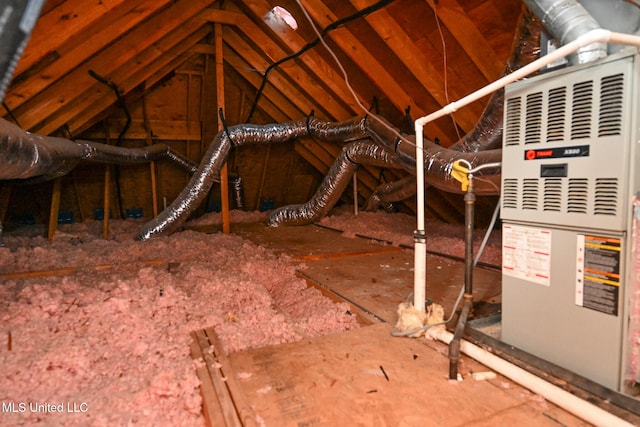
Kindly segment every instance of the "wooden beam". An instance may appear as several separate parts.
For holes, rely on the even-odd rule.
[[[22,78],[25,76],[17,75],[7,93],[4,100],[13,111],[50,86],[57,82],[89,58],[102,52],[118,38],[142,22],[158,9],[165,6],[171,0],[144,0],[139,3],[127,1],[90,27],[84,30],[81,36],[74,34],[65,26],[64,31],[52,31],[62,34],[72,34],[76,37],[53,50],[50,45],[49,55],[54,55],[54,60],[47,62],[45,56],[34,68],[37,72],[37,78]],[[53,27],[57,30],[60,26],[48,26],[47,21],[39,21],[34,31],[41,31],[51,33]],[[31,67],[28,57],[29,47],[25,53],[18,65],[18,69]],[[31,40],[28,46],[35,46],[37,41]],[[32,71],[27,69],[25,74],[32,74]],[[77,2],[88,5],[92,2]],[[34,53],[37,57],[42,55]]]
[[[418,117],[426,114],[423,108],[416,104],[412,96],[407,93],[399,81],[389,73],[385,66],[375,58],[361,41],[346,28],[340,27],[328,35],[376,85],[381,92],[386,95],[399,111],[404,111],[407,106],[411,107],[411,111]],[[321,0],[302,0],[308,12],[321,27],[325,27],[339,19]],[[425,134],[438,135],[445,146],[451,145],[451,141],[447,132],[439,127],[435,121],[425,125]]]
[[[301,116],[308,114],[315,108],[322,105],[322,110],[327,112],[333,118],[333,113],[325,106],[318,103],[309,91],[313,92],[313,87],[318,87],[307,74],[303,79],[298,72],[297,77],[304,81],[297,80],[286,73],[294,69],[277,67],[270,72],[268,79],[268,83],[272,85],[301,110],[305,113]],[[229,31],[225,38],[225,42],[239,55],[243,57],[254,69],[261,70],[261,75],[272,63],[264,57],[263,53],[257,51],[243,38],[234,31]],[[298,89],[298,84],[305,90]],[[322,96],[327,97],[326,93]],[[336,114],[343,114],[339,112]]]
[[[361,115],[365,114],[357,104],[342,75],[334,69],[333,65],[329,63],[314,50],[309,50],[297,60],[303,64],[316,76],[317,80],[323,82],[327,89],[328,93],[332,94],[349,108],[343,116],[334,116],[334,120],[344,120],[355,115]],[[289,53],[297,52],[306,46],[307,42],[301,35],[296,32],[277,33],[277,36],[285,43],[289,50]],[[273,6],[266,0],[244,0],[243,4],[251,10],[256,16],[262,16],[268,12]],[[285,54],[279,54],[275,60],[280,59],[286,56]],[[239,24],[239,28],[243,28],[243,24]]]
[[[200,121],[170,120],[148,120],[150,128],[153,130],[153,135],[156,139],[168,141],[172,140],[189,141],[200,141],[201,137],[200,125]],[[126,135],[126,139],[139,140],[147,140],[147,135],[145,128],[144,119],[132,119],[131,123]],[[111,120],[113,125],[109,136],[114,139],[118,136],[119,130],[123,128],[125,120]],[[84,139],[105,139],[105,134],[101,131],[95,130],[83,133]]]
[[[332,85],[336,83],[320,79],[306,71],[293,62],[288,64],[284,64],[276,70],[272,71],[269,77],[270,81],[275,78],[273,74],[277,72],[304,89],[310,99],[314,100],[317,111],[319,105],[327,114],[329,119],[334,120],[343,120],[354,115],[352,111],[347,108],[328,91],[326,86],[318,84],[318,81]],[[259,46],[263,53],[267,56],[268,60],[261,56],[260,60],[264,65],[256,68],[264,70],[270,65],[287,56],[291,53],[284,50],[254,23],[246,17],[237,23],[238,28],[242,31],[244,37],[249,38],[255,46]],[[236,51],[242,55],[244,51]],[[312,109],[304,109],[307,113]]]
[[[504,64],[493,49],[484,36],[477,28],[473,21],[469,19],[466,13],[460,5],[457,0],[438,0],[435,6],[432,0],[427,2],[437,13],[439,17],[447,28],[456,39],[467,54],[476,66],[489,82],[493,81],[500,77],[504,70]]]
[[[263,96],[258,101],[258,105],[268,109],[267,102],[272,104],[280,113],[275,111],[271,111],[270,115],[279,122],[287,121],[297,119],[304,116],[305,112],[292,102],[292,99],[288,98],[271,84],[267,84],[263,90]],[[260,86],[262,81],[261,74],[255,71],[253,65],[246,62],[246,60],[229,47],[225,47],[224,53],[226,61],[232,65],[233,69],[247,81],[256,91]],[[286,117],[282,121],[282,114]]]
[[[131,68],[126,64],[113,73],[112,77],[122,91],[126,94],[143,83],[159,69],[171,62],[174,57],[178,56],[207,35],[210,31],[209,27],[203,26],[183,39],[170,37],[162,40],[143,54],[132,60]],[[88,92],[66,108],[62,108],[55,112],[44,125],[41,133],[45,133],[64,123],[77,133],[88,128],[87,124],[116,101],[114,93],[105,86],[101,85]],[[186,21],[185,28],[190,24],[194,24],[196,22]],[[179,29],[180,35],[184,35],[183,30]],[[171,45],[177,41],[178,45]]]
[[[402,25],[395,20],[384,8],[366,16],[366,20],[397,56],[400,61],[408,68],[417,79],[442,107],[450,102],[465,97],[468,93],[462,93],[454,88],[449,86],[448,95],[444,92],[447,86],[443,73],[443,64],[435,64],[432,58],[427,57],[424,51],[418,48]],[[454,114],[456,121],[466,131],[471,130],[475,125],[478,118],[482,113],[483,107],[477,103]],[[360,10],[372,5],[376,1],[368,0],[349,0],[353,6]]]
[[[215,56],[216,95],[217,103],[217,110],[224,114],[225,108],[224,71],[223,46],[223,29],[221,23],[214,23],[214,38],[216,55]],[[221,203],[222,223],[223,233],[230,233],[229,191],[228,170],[227,162],[225,161],[220,172]],[[220,117],[218,117],[218,131],[223,131],[225,125]]]
[[[16,68],[14,75],[18,76],[27,69],[41,61],[49,53],[57,50],[75,36],[96,25],[102,17],[113,12],[117,7],[126,2],[122,0],[102,0],[100,1],[92,1],[64,2],[49,12],[40,17],[31,35],[30,40]],[[58,28],[64,25],[64,31],[51,31],[52,28]]]
[[[61,195],[61,179],[63,178],[58,177],[53,180],[52,191],[51,203],[50,210],[48,232],[48,240],[52,241],[57,229],[59,210]]]
[[[113,73],[120,72],[127,63],[135,64],[134,59],[147,49],[151,48],[166,36],[185,27],[194,16],[211,2],[211,0],[178,0],[158,14],[152,16],[135,28],[124,37],[113,43],[99,54],[77,67],[54,86],[43,91],[14,111],[24,128],[46,134],[60,127],[76,114],[92,103],[92,101],[70,111],[64,107],[75,101],[90,98],[95,92],[102,93],[111,92],[109,88],[93,79],[87,72],[94,69],[98,74],[110,79]],[[48,119],[53,114],[58,115],[55,120]],[[190,26],[186,32],[192,32],[194,27]],[[121,83],[112,77],[116,84]]]
[[[226,67],[227,81],[240,88],[241,92],[249,94],[254,92],[260,84],[260,78],[253,72],[243,67],[236,68],[235,65],[239,64],[242,59],[236,56],[236,59],[230,60],[230,49],[225,48],[224,59],[232,67]],[[270,117],[272,122],[281,123],[292,120],[292,117],[298,117],[298,113],[292,116],[288,115],[282,111],[283,104],[274,101],[268,90],[258,103],[257,108]],[[239,120],[243,122],[246,109],[245,107],[238,113]],[[287,99],[285,103],[291,105]],[[271,88],[276,94],[281,95]]]

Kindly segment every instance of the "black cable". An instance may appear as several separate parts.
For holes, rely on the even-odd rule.
[[[252,105],[246,121],[246,123],[250,123],[253,115],[257,107],[258,102],[266,85],[270,72],[283,63],[296,58],[312,48],[320,42],[320,38],[318,37],[305,45],[298,51],[279,60],[268,66],[264,73],[262,81]],[[324,36],[331,31],[336,29],[345,24],[357,19],[364,17],[389,5],[396,0],[382,0],[378,2],[344,18],[338,20],[330,24],[321,31],[321,35]]]
[[[128,130],[131,124],[132,119],[129,111],[127,107],[122,93],[117,85],[113,82],[98,74],[93,70],[90,69],[88,72],[90,76],[112,89],[115,94],[117,98],[117,105],[122,109],[125,114],[127,120],[123,128],[118,136],[117,142],[117,146],[121,146],[124,136]]]
[[[224,131],[226,135],[230,142],[231,146],[235,148],[236,145],[232,139],[226,122],[223,110],[223,108],[219,108],[219,117],[223,126]]]
[[[121,146],[125,135],[129,128],[132,120],[131,116],[121,92],[118,86],[113,82],[95,72],[93,69],[88,70],[88,74],[99,82],[104,84],[113,90],[117,98],[117,104],[124,112],[127,120],[124,126],[119,133],[116,144],[119,148]],[[118,202],[121,218],[125,220],[125,214],[122,201],[122,196],[120,178],[120,166],[116,165],[114,176],[116,187],[116,195]]]
[[[21,128],[23,128],[22,127],[19,122],[15,115],[14,116],[13,112],[5,102],[6,101],[2,101],[2,105],[7,112],[10,117],[14,122],[15,124]]]

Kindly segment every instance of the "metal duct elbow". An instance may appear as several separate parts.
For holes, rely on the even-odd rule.
[[[549,33],[563,45],[565,45],[577,39],[581,36],[593,30],[601,28],[599,24],[593,16],[576,0],[524,0],[525,3],[540,20]],[[607,44],[603,42],[597,42],[584,47],[580,49],[568,58],[571,64],[581,64],[590,62],[607,56]]]

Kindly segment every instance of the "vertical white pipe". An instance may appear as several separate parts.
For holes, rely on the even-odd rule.
[[[416,169],[417,191],[417,227],[414,239],[414,309],[425,312],[426,287],[426,235],[424,235],[425,223],[425,193],[424,176],[423,125],[416,121],[415,125],[416,139]],[[415,238],[421,233],[423,233],[423,238]]]

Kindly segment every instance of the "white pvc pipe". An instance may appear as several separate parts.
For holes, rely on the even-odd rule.
[[[600,29],[595,29],[579,37],[575,40],[540,58],[523,67],[464,97],[445,106],[441,109],[429,115],[416,119],[415,123],[424,126],[425,124],[451,113],[455,112],[460,108],[480,99],[504,87],[508,84],[525,77],[546,66],[573,53],[579,49],[593,43],[604,42],[611,42],[620,44],[635,45],[640,46],[640,37],[632,35],[612,32],[608,30]]]
[[[423,125],[415,121],[416,141],[416,166],[417,194],[417,229],[415,235],[417,235],[425,230],[425,211],[424,176]],[[426,240],[424,239],[415,239],[414,244],[414,308],[425,313],[426,285]]]
[[[519,384],[578,417],[596,426],[611,427],[632,427],[632,424],[548,382],[465,340],[461,340],[461,351],[482,364]],[[453,340],[453,335],[444,328],[433,328],[428,332],[428,336],[448,344]]]
[[[447,115],[504,87],[508,84],[523,78],[544,67],[575,52],[581,48],[597,42],[611,42],[621,44],[640,46],[640,37],[632,35],[613,32],[602,29],[595,29],[579,37],[575,40],[486,86],[464,97],[445,106],[441,109],[433,113],[415,120],[416,144],[417,217],[417,231],[424,230],[425,219],[424,214],[424,186],[423,129],[425,124]],[[415,249],[414,272],[414,307],[421,311],[425,311],[426,284],[426,242],[415,241],[414,245]]]

